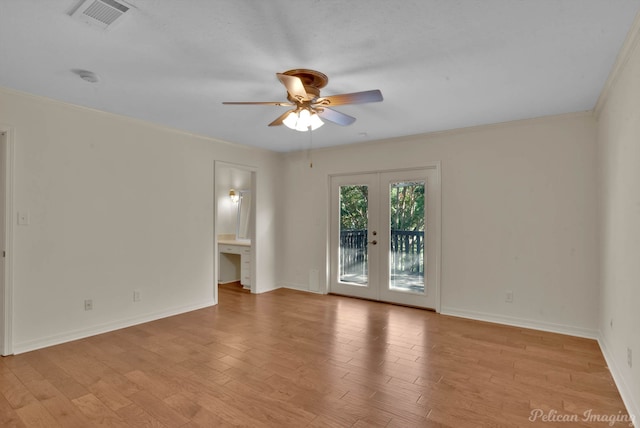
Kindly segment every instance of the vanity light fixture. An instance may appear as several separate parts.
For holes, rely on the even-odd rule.
[[[238,203],[239,199],[239,196],[235,189],[230,189],[229,194],[230,199],[235,203]]]

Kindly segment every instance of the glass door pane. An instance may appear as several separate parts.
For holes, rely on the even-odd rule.
[[[330,289],[332,293],[377,300],[379,296],[379,258],[386,255],[387,244],[380,245],[380,236],[377,230],[379,223],[379,175],[375,173],[335,176],[331,177],[330,256]]]
[[[368,185],[345,185],[339,187],[340,208],[339,229],[340,238],[339,249],[339,281],[364,286],[368,285],[368,273],[369,269],[367,240],[368,234]]]
[[[425,288],[425,181],[394,181],[389,184],[389,240],[390,244],[389,259],[389,290],[410,293],[424,294]]]

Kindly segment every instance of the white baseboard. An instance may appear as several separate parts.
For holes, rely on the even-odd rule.
[[[598,338],[598,342],[608,367],[611,373],[615,383],[628,412],[633,418],[635,427],[640,427],[640,397],[634,397],[631,389],[626,382],[621,370],[616,362],[604,337],[600,334]]]
[[[27,352],[72,341],[140,324],[208,307],[216,305],[212,299],[204,303],[179,307],[151,313],[126,319],[106,323],[88,328],[75,330],[59,334],[18,343],[14,343],[13,348],[13,353],[18,354]]]
[[[494,314],[472,311],[450,307],[442,306],[440,312],[441,314],[482,321],[495,323],[524,328],[568,335],[598,340],[599,335],[598,331],[574,326],[552,323]]]
[[[259,289],[261,290],[255,292],[255,294],[261,294],[270,292],[278,289],[282,287],[276,286],[276,287],[272,287],[263,289]]]
[[[302,291],[314,294],[327,294],[320,291],[311,291],[308,286],[308,285],[304,284],[304,285],[300,284],[290,283],[281,283],[279,288],[285,288],[300,291]]]

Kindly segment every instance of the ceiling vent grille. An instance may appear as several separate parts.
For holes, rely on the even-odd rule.
[[[127,6],[114,0],[84,0],[71,15],[74,18],[103,29],[107,29],[125,14],[130,8]]]

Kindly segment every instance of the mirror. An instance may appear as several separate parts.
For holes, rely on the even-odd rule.
[[[239,190],[239,199],[237,207],[236,236],[238,240],[247,240],[251,239],[251,190]]]

